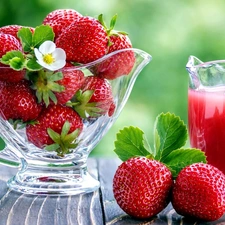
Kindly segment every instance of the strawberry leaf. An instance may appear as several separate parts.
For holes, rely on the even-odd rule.
[[[35,58],[32,58],[27,61],[26,68],[30,71],[38,71],[42,69],[42,65],[41,67],[40,64],[38,64]]]
[[[22,28],[18,31],[17,35],[21,42],[24,52],[31,52],[33,50],[32,47],[32,33],[30,29],[28,28],[24,28],[26,27]]]
[[[165,157],[173,151],[173,150],[181,148],[184,146],[187,140],[187,129],[184,123],[179,117],[174,115],[175,114],[167,113],[166,114],[162,113],[157,116],[155,123],[154,135],[155,153],[156,151],[155,159],[163,162]]]
[[[8,65],[15,70],[22,70],[24,68],[25,60],[25,59],[22,52],[13,50],[8,52],[4,55],[3,55],[1,59],[1,63],[6,64],[4,65]]]
[[[191,148],[189,149],[178,149],[173,151],[164,159],[163,163],[165,164],[170,168],[174,178],[176,178],[181,169],[182,169],[185,167],[194,163],[201,162],[206,163],[206,156],[204,152],[198,149]]]
[[[122,161],[125,161],[132,157],[139,156],[152,156],[151,151],[147,145],[146,144],[147,141],[144,136],[144,132],[138,128],[130,126],[131,127],[126,127],[122,130],[120,130],[117,134],[117,139],[115,142],[115,152]]]
[[[0,136],[0,151],[4,149],[6,146],[6,144],[2,138]]]
[[[48,25],[41,25],[37,27],[36,27],[33,35],[32,42],[33,48],[37,48],[44,42],[48,40],[53,41],[54,39],[54,33],[52,28]]]

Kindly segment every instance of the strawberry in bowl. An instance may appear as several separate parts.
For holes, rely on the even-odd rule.
[[[141,70],[150,62],[151,56],[142,50],[131,48],[127,51],[132,52],[132,60],[129,56],[126,60],[131,68],[126,73],[117,75],[112,66],[108,67],[108,72],[115,73],[115,77],[100,76],[96,68],[100,65],[108,64],[121,51],[126,58],[126,47],[109,53],[110,45],[111,36],[101,20],[87,16],[83,16],[73,9],[60,9],[49,13],[43,20],[42,24],[34,28],[19,26],[14,26],[10,28],[0,28],[0,37],[6,38],[7,48],[0,44],[0,101],[0,133],[6,144],[6,149],[12,151],[9,155],[4,149],[2,155],[4,162],[12,165],[14,161],[22,165],[20,170],[8,183],[11,189],[25,193],[61,195],[77,194],[95,191],[99,186],[99,182],[92,177],[87,171],[87,159],[90,153],[115,122],[128,99],[136,79]],[[22,74],[16,80],[16,73]],[[114,47],[118,46],[117,40]],[[8,73],[4,72],[7,67]]]

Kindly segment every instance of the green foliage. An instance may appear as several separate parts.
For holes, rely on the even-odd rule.
[[[153,60],[141,73],[136,82],[131,95],[124,109],[116,123],[97,147],[93,154],[115,156],[113,152],[113,143],[116,133],[121,127],[128,126],[141,127],[147,134],[152,131],[153,120],[159,113],[169,111],[179,115],[187,124],[187,99],[188,75],[185,68],[189,55],[194,55],[203,61],[207,61],[211,60],[224,58],[225,40],[223,28],[225,19],[225,1],[221,0],[214,1],[196,0],[183,1],[177,0],[170,1],[166,0],[107,0],[107,4],[102,0],[84,0],[80,1],[68,0],[64,1],[44,0],[38,0],[26,1],[26,5],[23,0],[0,0],[0,26],[11,24],[17,24],[36,27],[41,24],[47,13],[58,8],[72,8],[84,15],[96,16],[102,13],[107,23],[114,14],[119,15],[114,29],[126,31],[129,35],[134,47],[142,49],[149,53],[153,56]],[[154,142],[153,137],[149,142]]]
[[[175,179],[180,170],[189,165],[195,162],[202,162],[206,163],[206,158],[205,154],[201,150],[192,148],[188,149],[181,147],[186,143],[187,137],[187,131],[186,127],[181,119],[173,114],[169,113],[162,113],[157,116],[155,122],[155,126],[154,133],[157,138],[155,138],[154,148],[146,147],[147,140],[144,136],[144,132],[137,128],[131,127],[126,127],[118,132],[116,141],[115,142],[115,152],[122,161],[125,161],[133,157],[142,156],[160,161],[169,167]]]

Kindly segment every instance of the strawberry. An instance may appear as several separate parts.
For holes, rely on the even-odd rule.
[[[213,221],[218,219],[224,214],[225,210],[225,175],[218,169],[211,165],[207,164],[200,163],[196,163],[186,167],[179,173],[174,186],[172,193],[172,203],[175,210],[180,214],[184,216],[192,217],[207,221]]]
[[[37,97],[39,102],[44,102],[47,107],[51,102],[52,102],[60,104],[64,104],[71,99],[76,92],[80,88],[84,81],[84,73],[80,70],[76,70],[74,66],[72,67],[68,67],[68,63],[66,68],[59,71],[52,72],[50,71],[44,71],[32,72],[28,74],[28,77],[33,83],[32,87],[36,92]]]
[[[55,38],[56,40],[59,36],[64,30],[66,28],[73,22],[79,19],[79,18],[83,16],[78,12],[76,10],[70,9],[58,9],[51,12],[44,18],[43,23],[45,25],[49,25],[52,27],[55,34]]]
[[[1,33],[0,31],[0,58],[4,55],[9,51],[14,50],[22,50],[22,47],[19,41],[13,36],[9,34]],[[25,71],[17,71],[10,69],[9,68],[9,67],[1,63],[0,64],[0,80],[4,81],[13,82],[17,82],[23,79],[25,75]]]
[[[63,156],[71,152],[71,150],[77,146],[76,140],[78,136],[81,132],[83,128],[83,124],[81,119],[79,115],[70,107],[58,104],[56,105],[50,105],[44,109],[36,120],[34,124],[29,124],[26,128],[26,132],[28,140],[39,148],[43,148],[47,145],[50,145],[46,147],[47,150],[56,151],[59,156]]]
[[[110,44],[108,52],[109,53],[113,52],[117,50],[129,48],[132,48],[132,44],[127,34],[126,34],[122,32],[116,32],[118,33],[113,33],[110,37]]]
[[[55,93],[57,100],[58,104],[64,104],[70,100],[74,95],[81,87],[84,82],[85,78],[84,77],[84,73],[80,70],[75,70],[74,67],[72,68],[67,68],[62,70],[63,75],[63,79],[62,79],[56,82],[65,88],[64,89],[62,92],[57,92]]]
[[[127,213],[133,217],[142,219],[154,216],[166,207],[171,198],[171,194],[173,189],[174,181],[182,169],[193,163],[206,162],[206,157],[203,151],[199,149],[184,148],[183,146],[186,142],[187,138],[187,129],[182,120],[173,114],[168,113],[164,114],[162,113],[157,116],[154,126],[154,143],[153,147],[150,146],[145,136],[143,131],[136,127],[126,127],[118,132],[116,136],[115,147],[114,151],[119,157],[123,161],[116,171],[113,180],[113,192],[118,205]],[[193,198],[188,195],[192,193],[186,193],[178,200],[178,204],[183,205],[191,210],[192,205],[188,203],[188,198]],[[183,182],[183,186],[192,189],[189,185]],[[208,188],[212,191],[212,186]],[[174,185],[178,184],[176,180]],[[218,180],[223,183],[222,179]],[[200,192],[202,189],[198,188]],[[197,177],[195,175],[193,179]],[[198,183],[198,178],[196,182]]]
[[[113,183],[113,192],[116,200],[118,204],[125,212],[134,217],[141,218],[149,218],[155,215],[165,208],[169,202],[169,196],[170,190],[173,184],[172,175],[168,168],[159,161],[149,159],[145,157],[134,157],[122,163],[118,168],[114,176]]]
[[[112,115],[115,109],[113,97],[112,92],[112,90],[109,82],[105,79],[93,76],[87,76],[89,77],[85,77],[85,80],[80,90],[76,93],[74,97],[71,101],[70,105],[72,105],[82,118],[94,117],[98,117],[102,115],[104,115],[109,112],[110,115]]]
[[[22,47],[19,41],[13,36],[9,34],[1,33],[0,34],[0,57],[1,57],[9,51],[14,50],[18,50],[22,51]]]
[[[5,119],[7,120],[14,117],[14,113],[10,104],[12,103],[12,96],[9,90],[8,85],[10,85],[12,84],[4,81],[0,81],[0,108],[1,116]]]
[[[130,50],[127,50],[122,52],[113,55],[96,66],[92,69],[93,73],[101,77],[112,80],[123,75],[128,75],[131,71],[134,65],[135,61],[135,56],[134,52]],[[104,26],[107,31],[109,38],[109,46],[107,54],[109,54],[118,50],[130,48],[132,48],[132,45],[130,40],[128,36],[125,32],[121,32],[113,30],[116,20],[117,16],[114,16],[111,21],[110,29],[107,28],[101,16],[99,19]]]
[[[85,16],[74,22],[70,24],[56,40],[56,46],[65,50],[67,56],[67,60],[70,61],[80,63],[88,63],[96,60],[100,58],[106,54],[108,47],[108,38],[107,33],[103,26],[97,19],[90,17]]]
[[[25,122],[36,119],[41,111],[42,110],[42,106],[41,105],[37,103],[37,99],[33,91],[30,87],[30,83],[26,80],[22,80],[22,81],[16,83],[14,82],[10,82],[0,81],[0,107],[6,119],[17,119],[21,120]]]
[[[20,40],[17,36],[17,34],[20,29],[25,27],[26,26],[18,25],[5,25],[7,26],[0,27],[0,33],[2,33],[9,34],[15,37],[15,39],[16,37],[19,42]],[[27,27],[30,28],[31,32],[33,33],[35,29],[32,27]]]

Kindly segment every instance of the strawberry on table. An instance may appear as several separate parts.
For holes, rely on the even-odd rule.
[[[63,105],[58,104],[56,105],[50,105],[45,109],[41,113],[33,124],[29,124],[26,128],[26,133],[29,141],[38,147],[43,149],[47,145],[46,149],[52,151],[56,151],[60,157],[64,155],[70,153],[71,149],[76,147],[77,144],[76,141],[83,128],[83,124],[82,120],[78,114],[71,108]]]
[[[102,24],[96,19],[91,17],[85,16],[74,22],[70,24],[56,40],[57,47],[64,49],[66,53],[67,57],[67,61],[70,61],[78,63],[88,63],[96,60],[100,58],[106,54],[108,49],[108,36],[106,31]]]
[[[187,217],[191,217],[196,218],[207,221],[213,221],[219,219],[224,214],[225,210],[225,175],[218,169],[211,165],[202,163],[195,163],[185,168],[179,173],[174,186],[172,194],[172,203],[175,210],[180,214]]]
[[[171,194],[174,181],[179,173],[183,168],[196,162],[206,162],[206,156],[201,150],[184,148],[187,138],[187,129],[183,122],[179,117],[169,113],[163,113],[157,116],[154,127],[154,147],[151,148],[142,131],[138,128],[132,127],[126,127],[118,132],[116,141],[115,142],[115,152],[119,157],[123,161],[116,171],[113,180],[113,191],[115,199],[120,207],[127,213],[133,217],[142,219],[146,219],[155,216],[166,207],[171,199]],[[183,201],[188,197],[187,195]]]
[[[58,37],[64,30],[66,28],[72,23],[77,20],[82,16],[80,13],[73,9],[58,9],[51,12],[44,18],[43,22],[43,24],[48,25],[49,25],[52,27],[55,34],[55,39],[58,38]]]
[[[169,195],[173,182],[172,178],[172,174],[168,168],[160,162],[142,157],[134,157],[122,163],[118,168],[115,174],[113,181],[113,189],[114,195],[116,200],[119,205],[125,212],[134,217],[141,218],[149,218],[155,215],[164,209],[168,204],[170,200]]]

